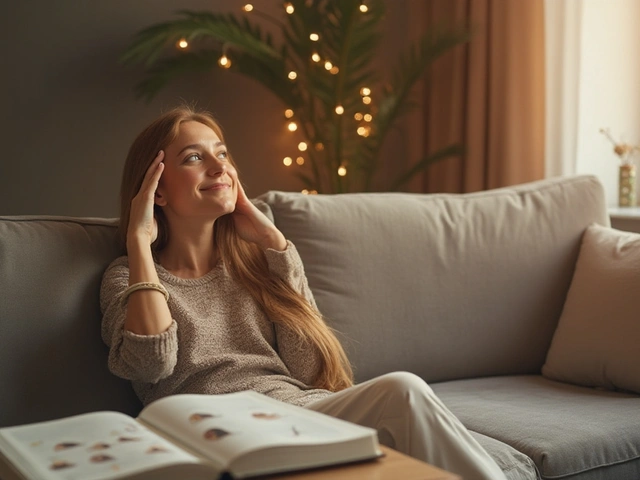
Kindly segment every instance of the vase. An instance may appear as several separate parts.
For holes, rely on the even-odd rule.
[[[619,207],[632,207],[636,206],[636,167],[632,164],[622,164],[619,168]]]

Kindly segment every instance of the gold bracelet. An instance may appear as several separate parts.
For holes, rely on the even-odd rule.
[[[159,283],[149,282],[140,282],[129,286],[122,294],[121,301],[123,306],[126,305],[129,297],[133,292],[140,290],[155,290],[161,292],[164,296],[167,303],[169,299],[169,294],[165,287]]]

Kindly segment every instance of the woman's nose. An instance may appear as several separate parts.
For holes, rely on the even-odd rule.
[[[226,173],[227,169],[227,163],[223,162],[213,158],[208,166],[207,171],[208,176],[217,176]]]

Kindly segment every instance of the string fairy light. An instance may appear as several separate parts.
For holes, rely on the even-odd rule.
[[[335,113],[339,115],[342,115],[344,112],[344,107],[341,105],[339,105],[335,107]]]
[[[309,36],[310,40],[315,42],[318,41],[320,37],[319,36],[317,33],[311,33]]]
[[[294,111],[291,109],[286,109],[284,114],[286,118],[292,118],[294,115]]]
[[[324,65],[325,69],[329,71],[333,68],[333,64],[329,61],[326,61]]]
[[[296,122],[292,122],[294,121],[290,122],[289,122],[287,126],[288,130],[292,132],[296,131],[298,127]]]
[[[290,71],[288,74],[288,78],[291,80],[295,80],[297,77],[297,72],[293,71]]]
[[[306,151],[308,147],[307,143],[303,141],[298,144],[298,149],[301,151]]]
[[[364,96],[362,99],[363,103],[367,105],[371,103],[372,100],[371,97],[367,96]]]
[[[185,39],[187,38],[181,38],[176,44],[177,47],[184,50],[184,49],[188,48],[189,45],[187,40]]]
[[[293,162],[292,158],[287,156],[283,160],[283,164],[288,167],[289,166],[291,166]]]
[[[294,6],[289,2],[285,3],[285,10],[287,14],[293,14],[295,10]]]
[[[367,137],[369,136],[371,131],[371,127],[367,126],[359,126],[357,130],[357,134],[363,137]]]
[[[316,52],[314,52],[311,57],[312,60],[317,63],[320,62],[321,58],[319,54]]]
[[[370,88],[366,87],[362,87],[360,90],[360,94],[363,96],[368,96],[372,93],[371,92]]]
[[[363,116],[364,121],[369,122],[371,122],[373,118],[374,117],[370,114],[368,113]]]
[[[296,159],[296,163],[301,166],[304,165],[305,161],[305,160],[302,156],[298,156]]]
[[[221,57],[218,59],[218,63],[220,67],[227,69],[231,67],[232,63],[230,59],[227,57],[225,53],[223,53]]]
[[[343,177],[347,175],[347,168],[343,165],[341,165],[338,169],[337,173],[338,173],[339,176]]]
[[[339,68],[337,66],[333,66],[330,70],[330,73],[335,75],[335,74],[339,73]]]
[[[360,12],[364,13],[368,12],[368,7],[364,2],[364,0],[362,0],[359,7]]]
[[[358,112],[354,114],[354,119],[357,121],[361,121],[363,118],[363,114],[359,112]]]
[[[243,11],[247,12],[251,12],[253,9],[254,8],[252,4],[245,4],[242,8]]]

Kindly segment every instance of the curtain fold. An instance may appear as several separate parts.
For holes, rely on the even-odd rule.
[[[424,89],[424,154],[429,153],[455,142],[461,143],[465,148],[465,154],[460,158],[450,158],[431,165],[423,174],[421,191],[462,193],[518,184],[543,178],[545,159],[545,75],[544,0],[513,1],[509,0],[428,0],[422,7],[426,29],[446,25],[467,25],[474,33],[472,40],[437,60],[433,66]]]

